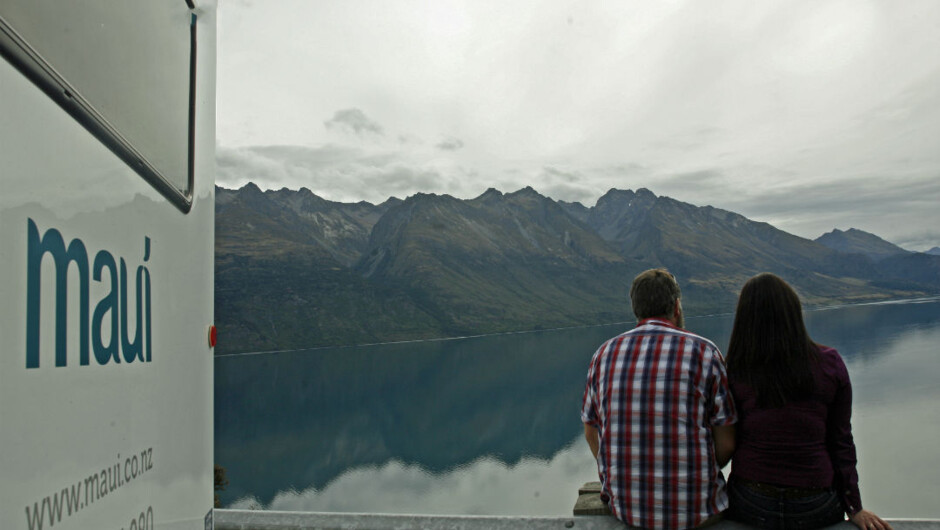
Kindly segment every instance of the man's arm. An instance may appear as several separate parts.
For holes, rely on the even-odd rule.
[[[592,426],[588,424],[584,424],[584,430],[585,438],[595,459],[597,458],[599,447],[599,437],[597,429]]]
[[[715,447],[715,453],[717,462],[719,469],[724,467],[730,460],[735,449],[735,424],[720,426],[713,426],[712,431]]]

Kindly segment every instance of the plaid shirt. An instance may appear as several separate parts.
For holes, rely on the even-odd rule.
[[[605,342],[593,356],[588,373],[581,414],[583,422],[596,428],[599,434],[598,469],[603,493],[608,497],[611,510],[618,519],[632,526],[673,529],[691,528],[727,508],[728,502],[723,475],[717,466],[711,427],[736,423],[737,418],[721,353],[712,342],[658,319],[645,319],[635,328]]]

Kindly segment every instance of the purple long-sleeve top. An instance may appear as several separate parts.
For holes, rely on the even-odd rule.
[[[815,390],[811,399],[788,403],[778,408],[757,408],[756,393],[748,385],[730,378],[730,384],[739,414],[736,449],[733,457],[731,477],[777,485],[808,488],[832,487],[839,491],[846,513],[853,514],[862,509],[858,482],[856,450],[851,430],[852,388],[847,370],[839,353],[833,348],[820,346],[818,350],[819,361],[814,372]]]

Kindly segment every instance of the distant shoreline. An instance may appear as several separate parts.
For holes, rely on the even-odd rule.
[[[494,333],[486,333],[471,335],[422,339],[369,343],[334,346],[320,346],[305,348],[217,354],[215,358],[231,357],[286,353],[305,351],[332,350],[381,346],[399,344],[453,341],[458,340],[556,331],[580,329],[628,324],[634,324],[635,320],[586,325],[570,326],[533,330],[524,330]],[[840,304],[809,307],[804,310],[810,312],[823,311],[858,306],[908,304],[940,302],[940,295],[933,296]],[[687,320],[733,315],[733,311],[690,316],[686,316]]]
[[[844,304],[840,304],[828,306],[815,306],[804,310],[806,311],[820,311],[847,307],[873,305],[889,305],[898,304],[921,303],[928,303],[938,301],[940,301],[940,295],[932,295],[932,296],[886,300],[869,302],[861,302]]]

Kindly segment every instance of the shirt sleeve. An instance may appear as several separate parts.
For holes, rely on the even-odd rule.
[[[852,393],[851,384],[847,370],[839,354],[832,349],[835,359],[835,375],[838,381],[837,389],[827,419],[826,442],[834,472],[834,486],[839,494],[846,512],[851,515],[862,509],[858,481],[856,449],[851,429]]]
[[[737,414],[728,379],[724,360],[719,350],[715,349],[709,365],[710,397],[710,425],[715,426],[723,426],[737,423]]]
[[[595,375],[598,353],[595,353],[591,361],[586,379],[585,388],[582,400],[581,415],[581,419],[582,423],[594,426],[598,426],[598,418],[596,408],[596,396]]]

